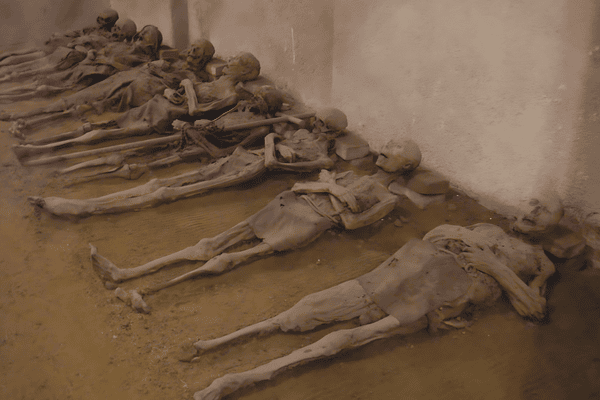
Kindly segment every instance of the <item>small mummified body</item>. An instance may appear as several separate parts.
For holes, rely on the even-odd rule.
[[[145,165],[127,164],[104,175],[106,177],[127,176],[134,171],[175,162],[187,157],[186,151],[198,156],[198,146],[212,157],[219,158],[211,164],[202,166],[191,172],[163,179],[154,179],[140,186],[100,197],[88,199],[68,199],[56,197],[30,197],[28,201],[45,211],[60,217],[83,217],[89,215],[131,211],[201,194],[211,190],[237,185],[255,178],[268,169],[281,169],[291,171],[310,171],[331,168],[335,162],[329,157],[331,145],[324,132],[337,134],[346,127],[326,119],[322,111],[316,113],[315,129],[311,132],[305,129],[283,131],[276,146],[274,142],[275,134],[270,132],[265,139],[265,157],[262,151],[247,151],[242,146],[249,144],[264,136],[270,129],[263,127],[258,127],[224,138],[221,131],[216,140],[235,140],[231,147],[219,148],[209,142],[212,137],[197,136],[192,151],[183,150],[174,157]],[[225,126],[230,123],[227,118],[247,116],[247,112],[236,112],[224,116]],[[257,96],[261,100],[275,90],[262,87]],[[243,120],[260,121],[264,116],[251,114]],[[233,123],[240,123],[239,119],[234,119]],[[227,156],[216,157],[227,153]]]
[[[33,83],[15,87],[0,92],[0,101],[11,102],[25,100],[35,97],[47,95],[55,95],[67,90],[79,91],[105,79],[121,71],[125,71],[157,59],[162,40],[162,35],[156,26],[147,25],[133,38],[133,43],[120,42],[108,43],[99,50],[88,50],[85,59],[70,67],[54,73],[47,74],[48,70]],[[2,119],[9,120],[24,118],[42,113],[43,109],[21,113],[7,114],[2,115]]]
[[[0,78],[8,76],[29,70],[33,70],[60,62],[64,57],[61,49],[68,48],[74,49],[80,47],[76,50],[85,52],[91,49],[99,49],[111,41],[121,41],[131,39],[137,31],[134,21],[126,20],[117,27],[116,23],[119,18],[117,11],[107,8],[96,17],[96,24],[78,31],[55,32],[45,43],[42,47],[35,47],[12,52],[0,53]]]
[[[221,77],[215,81],[207,82],[197,81],[190,90],[191,81],[187,79],[182,80],[180,85],[186,87],[185,91],[188,96],[188,104],[186,108],[185,99],[173,90],[165,91],[166,97],[162,94],[157,94],[140,106],[131,109],[120,116],[115,120],[107,122],[90,131],[75,131],[71,133],[77,137],[64,140],[65,134],[58,135],[59,141],[42,145],[26,145],[14,147],[15,153],[21,158],[52,151],[59,148],[80,144],[91,144],[107,140],[147,135],[154,133],[162,134],[170,127],[175,120],[183,118],[187,115],[200,116],[200,108],[204,113],[221,111],[226,110],[236,105],[240,99],[240,83],[254,79],[259,75],[260,65],[257,59],[250,53],[243,53],[230,60]],[[140,90],[141,96],[145,94],[144,90]],[[131,104],[131,100],[127,100],[127,104]],[[207,49],[210,42],[206,41]]]
[[[417,145],[409,140],[396,140],[386,144],[377,161],[378,172],[372,175],[358,176],[349,171],[338,174],[323,170],[317,182],[296,183],[290,191],[284,191],[257,213],[215,237],[202,239],[195,245],[135,268],[121,269],[99,254],[92,245],[92,263],[102,280],[116,282],[127,280],[149,274],[171,264],[183,261],[207,261],[204,265],[186,274],[157,286],[141,290],[141,294],[154,292],[193,277],[224,273],[249,260],[279,252],[299,248],[315,240],[327,230],[335,226],[341,226],[346,229],[356,229],[372,224],[387,215],[396,207],[398,197],[388,191],[388,185],[401,174],[415,169],[421,161],[421,154]],[[137,290],[126,293],[119,288],[116,293],[119,298],[130,303],[136,310],[147,312],[148,308]],[[244,251],[225,253],[228,248],[247,241],[253,241],[258,244]]]
[[[19,81],[34,78],[37,85],[56,81],[68,74],[66,71],[74,69],[80,63],[87,65],[97,62],[107,63],[110,56],[117,56],[120,51],[129,52],[131,46],[125,44],[131,44],[137,32],[137,25],[131,20],[127,19],[119,26],[113,27],[113,32],[110,36],[101,31],[96,31],[74,38],[67,45],[53,46],[54,50],[44,57],[17,64],[0,67],[0,82]],[[19,100],[19,96],[27,98],[28,94],[32,94],[31,89],[34,85],[23,86],[0,92],[4,101],[10,100],[14,101]],[[42,86],[38,88],[40,95],[51,94],[50,90],[45,91]]]
[[[108,111],[123,112],[133,108],[143,106],[157,95],[163,95],[167,89],[174,93],[183,79],[208,80],[208,76],[203,70],[206,63],[212,59],[215,49],[210,41],[202,39],[193,44],[178,59],[171,62],[164,60],[152,61],[132,69],[121,71],[105,79],[79,91],[61,98],[43,107],[19,113],[12,114],[10,118],[19,118],[15,123],[12,129],[13,133],[22,136],[33,127],[52,119],[61,118],[77,115],[81,110],[85,111],[92,108],[101,113]],[[73,138],[96,129],[108,129],[119,126],[117,121],[110,121],[106,123],[88,124],[73,132],[57,135],[55,142],[59,142],[65,139]]]
[[[204,352],[250,335],[265,334],[277,331],[309,331],[320,325],[358,319],[361,326],[333,332],[314,343],[268,363],[245,372],[227,374],[215,380],[205,389],[195,393],[194,400],[215,400],[244,387],[272,378],[281,372],[301,364],[332,356],[342,351],[358,347],[379,339],[400,335],[407,335],[427,328],[434,333],[438,328],[449,329],[468,326],[471,322],[464,318],[473,307],[483,308],[495,302],[504,290],[518,313],[526,318],[543,319],[545,312],[544,286],[547,279],[556,269],[540,247],[532,246],[506,234],[499,226],[488,224],[477,224],[469,227],[442,225],[429,232],[422,240],[412,239],[387,260],[371,272],[328,289],[306,296],[291,308],[274,317],[216,339],[196,341],[182,361],[196,360]]]

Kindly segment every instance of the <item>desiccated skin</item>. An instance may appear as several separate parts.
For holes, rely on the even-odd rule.
[[[98,50],[93,48],[88,50],[83,59],[79,59],[75,62],[71,62],[68,68],[62,68],[50,74],[52,68],[48,65],[38,72],[40,77],[34,83],[16,87],[3,91],[0,95],[0,101],[19,101],[45,95],[54,95],[67,90],[80,91],[121,72],[140,66],[157,59],[158,55],[158,50],[162,41],[162,35],[156,26],[146,26],[136,35],[136,39],[132,43],[120,42],[98,44]],[[64,111],[70,105],[66,99],[65,102],[56,104],[24,112],[0,115],[1,120],[15,120],[50,112]],[[68,54],[74,53],[70,48],[64,48]]]
[[[546,280],[554,271],[554,266],[541,250],[509,236],[496,226],[488,224],[478,224],[467,228],[443,225],[429,232],[423,240],[413,239],[372,272],[323,291],[306,296],[290,309],[274,317],[216,339],[198,341],[186,348],[190,350],[183,361],[195,361],[204,352],[251,335],[270,333],[276,331],[307,331],[324,324],[358,318],[362,326],[330,333],[318,341],[249,371],[227,374],[215,380],[206,388],[194,394],[194,400],[216,400],[239,389],[272,378],[283,371],[304,363],[331,356],[345,350],[361,346],[372,341],[397,335],[407,335],[429,327],[429,330],[461,328],[471,323],[461,317],[472,306],[485,307],[498,299],[504,288],[519,314],[532,318],[543,318],[545,311],[545,300],[542,294]]]
[[[100,41],[101,45],[93,48],[102,47],[109,40],[122,40],[113,36],[115,22],[118,20],[118,13],[110,8],[102,12],[96,19],[96,25],[84,29],[79,31],[69,31],[52,34],[50,38],[46,41],[44,46],[24,49],[13,52],[3,52],[0,56],[0,77],[8,73],[39,67],[40,63],[35,62],[53,53],[61,47],[72,48],[79,46],[90,49],[84,46]],[[131,23],[127,25],[131,28]],[[46,64],[43,61],[41,65]],[[13,67],[8,69],[4,67]]]
[[[176,284],[192,277],[219,274],[226,272],[252,259],[266,256],[278,251],[286,251],[301,247],[315,240],[328,229],[338,224],[349,230],[370,225],[390,213],[399,199],[386,188],[401,173],[406,172],[406,165],[419,166],[414,162],[407,162],[407,158],[414,155],[406,150],[414,150],[412,144],[398,144],[386,148],[387,156],[381,156],[377,163],[382,169],[373,175],[360,177],[348,172],[337,174],[323,170],[317,182],[296,183],[291,190],[280,194],[259,212],[213,238],[204,238],[195,245],[134,268],[119,268],[96,252],[96,248],[92,247],[92,263],[103,281],[119,282],[152,273],[168,265],[183,261],[207,261],[204,265],[188,273],[156,286],[139,290],[141,294],[151,293]],[[239,243],[258,239],[258,244],[244,251],[226,253],[227,249]]]

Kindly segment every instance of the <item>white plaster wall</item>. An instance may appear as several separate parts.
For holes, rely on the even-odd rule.
[[[156,0],[110,0],[110,7],[118,12],[121,18],[133,20],[140,31],[144,25],[153,25],[159,28],[163,36],[163,43],[170,46],[175,46],[174,35],[173,15],[172,11],[173,7],[172,1]]]
[[[300,99],[312,106],[335,105],[348,114],[351,129],[365,137],[376,151],[392,136],[411,137],[421,146],[425,166],[445,174],[457,187],[499,211],[510,212],[523,201],[546,191],[554,191],[569,205],[599,211],[600,167],[595,161],[600,140],[596,133],[600,127],[598,92],[600,80],[589,76],[600,73],[599,65],[590,66],[589,50],[600,43],[592,28],[596,11],[593,0],[532,0],[528,1],[442,0],[427,2],[412,0],[168,0],[111,0],[110,5],[124,18],[132,18],[138,25],[153,24],[162,30],[165,44],[181,48],[201,36],[212,40],[219,56],[227,57],[242,51],[251,51],[261,62],[263,74],[292,90]],[[13,15],[20,13],[17,1],[9,3]],[[33,14],[24,13],[30,21]]]
[[[0,2],[0,50],[19,47],[23,47],[27,45],[41,45],[53,33],[74,29],[78,29],[95,24],[96,16],[110,5],[108,0],[4,0]]]
[[[425,165],[445,174],[458,187],[496,209],[507,212],[522,201],[545,190],[556,190],[563,198],[567,196],[565,182],[569,165],[576,157],[572,149],[577,130],[575,117],[581,95],[592,2],[581,2],[573,9],[566,0],[494,2],[475,0],[423,2],[417,1],[396,1],[341,0],[336,2],[333,86],[333,103],[349,114],[351,126],[366,137],[376,150],[396,134],[414,139],[421,147]],[[572,12],[577,14],[576,23],[572,20]]]
[[[190,42],[202,37],[210,40],[216,48],[217,56],[231,56],[242,51],[248,51],[255,55],[261,63],[262,73],[283,86],[287,86],[304,102],[310,104],[329,103],[332,87],[333,25],[333,0],[308,0],[286,1],[262,0],[188,0]]]
[[[334,105],[348,113],[351,129],[365,137],[376,151],[391,137],[399,135],[412,138],[420,145],[424,156],[424,165],[445,174],[457,187],[499,211],[512,211],[528,198],[550,190],[559,194],[567,204],[596,208],[593,193],[600,191],[600,184],[590,177],[590,162],[583,166],[580,161],[593,139],[592,128],[581,129],[580,119],[594,5],[592,0],[567,0],[497,1],[472,0],[423,2],[415,0],[302,0],[298,1],[248,0],[187,0],[189,41],[204,37],[212,41],[221,57],[249,50],[261,60],[263,73],[281,84],[286,84],[304,101],[313,106]],[[116,10],[136,10],[136,17],[144,15],[168,34],[168,12],[155,1],[112,0]]]

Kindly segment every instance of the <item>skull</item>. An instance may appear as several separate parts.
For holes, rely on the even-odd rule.
[[[238,80],[243,82],[252,80],[257,78],[260,73],[260,62],[250,53],[242,53],[237,56],[229,60],[226,67],[223,70],[223,74],[231,76]]]
[[[600,213],[592,213],[586,218],[584,222],[583,235],[587,245],[592,249],[589,255],[588,263],[593,268],[600,269]]]
[[[133,37],[134,45],[136,51],[155,57],[162,43],[163,38],[161,33],[158,28],[152,25],[147,25],[142,28],[142,30]]]
[[[279,90],[273,87],[268,85],[264,85],[254,92],[254,96],[256,97],[259,104],[258,106],[260,113],[266,113],[273,114],[281,110],[281,108],[284,102],[284,94]]]
[[[392,139],[383,147],[377,160],[376,165],[386,172],[408,172],[417,168],[421,161],[421,153],[419,147],[414,141],[406,139]]]
[[[119,41],[131,41],[137,32],[137,27],[134,21],[127,19],[120,23],[114,26],[112,30],[113,34],[113,37]]]
[[[215,48],[211,42],[205,39],[200,39],[191,45],[187,52],[186,65],[183,67],[192,71],[196,70],[200,70],[212,59],[215,52]]]
[[[315,127],[318,131],[322,133],[329,132],[336,135],[340,133],[346,128],[348,124],[346,115],[340,110],[336,108],[324,108],[319,110],[315,114]]]
[[[560,201],[555,195],[549,195],[546,200],[542,201],[534,198],[530,200],[525,208],[524,214],[517,217],[517,221],[514,223],[513,230],[526,234],[536,234],[546,232],[550,229],[558,224],[564,214],[564,210]]]
[[[600,250],[600,213],[592,213],[585,219],[584,223],[583,234],[586,241],[587,245],[594,249]]]
[[[100,13],[96,20],[99,26],[99,28],[108,31],[110,31],[115,24],[119,17],[117,11],[111,9],[107,9]]]

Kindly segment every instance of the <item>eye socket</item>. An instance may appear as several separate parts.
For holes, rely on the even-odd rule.
[[[540,205],[536,206],[532,211],[531,214],[534,215],[539,215],[543,209],[544,208]]]

